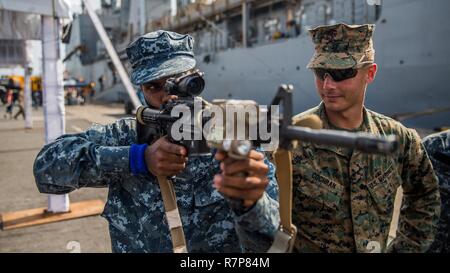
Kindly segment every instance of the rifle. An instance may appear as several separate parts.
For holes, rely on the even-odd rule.
[[[138,142],[151,144],[156,138],[168,135],[170,141],[183,146],[187,149],[189,155],[192,156],[210,153],[212,147],[227,151],[236,158],[246,157],[251,148],[256,148],[269,142],[259,134],[248,140],[248,131],[252,125],[260,133],[260,126],[264,125],[267,129],[279,128],[279,147],[288,150],[292,149],[293,141],[299,141],[353,148],[366,153],[391,154],[397,149],[396,136],[383,137],[361,132],[353,133],[337,130],[321,129],[321,122],[313,115],[298,123],[309,124],[308,126],[300,126],[292,124],[292,85],[281,85],[269,108],[265,111],[268,115],[261,117],[261,108],[258,116],[258,120],[251,125],[246,117],[244,130],[247,134],[244,138],[237,136],[236,129],[230,139],[227,130],[231,127],[236,128],[239,117],[232,119],[235,124],[230,124],[229,120],[219,122],[209,128],[204,128],[202,125],[215,118],[210,115],[212,106],[220,107],[225,117],[226,108],[240,106],[244,108],[250,106],[259,106],[252,100],[214,100],[210,103],[198,97],[204,87],[203,75],[198,72],[185,76],[183,84],[169,79],[166,89],[169,94],[177,95],[179,99],[170,101],[157,110],[142,106],[138,108],[136,115],[138,130]],[[275,121],[270,114],[273,106],[280,106],[283,111]],[[184,138],[174,137],[174,132],[189,137]],[[201,105],[198,112],[195,108],[195,102]],[[184,125],[175,129],[174,125]],[[179,123],[181,118],[185,119],[183,123]],[[191,114],[186,118],[186,113]]]
[[[249,130],[244,130],[244,137],[233,131],[230,139],[227,130],[231,128],[238,129],[239,120],[229,118],[224,120],[219,118],[227,115],[227,107],[239,105],[246,107],[250,106],[257,107],[256,102],[248,100],[216,100],[211,103],[205,101],[198,97],[204,87],[203,75],[197,71],[178,79],[168,79],[166,89],[169,94],[177,95],[179,99],[167,103],[159,110],[143,107],[138,108],[136,115],[139,142],[151,143],[155,139],[167,134],[170,141],[184,146],[188,151],[188,155],[192,156],[210,153],[212,148],[226,151],[228,155],[236,159],[246,158],[252,148],[256,148],[268,143],[268,139],[261,134],[259,129],[263,126],[269,130],[278,129],[279,133],[279,147],[274,154],[280,194],[280,216],[281,222],[273,244],[269,252],[291,252],[295,241],[296,229],[291,220],[292,206],[292,170],[291,151],[295,141],[301,141],[354,148],[369,153],[390,154],[396,151],[398,144],[395,136],[382,137],[364,133],[352,133],[334,130],[323,130],[318,116],[309,116],[292,124],[292,85],[281,85],[270,107],[266,109],[259,107],[256,120],[244,115],[244,124]],[[158,177],[172,237],[174,252],[187,252],[180,218],[177,210],[175,194],[171,182],[165,177]],[[271,109],[276,106],[281,106],[283,111],[273,118]],[[189,113],[188,118],[179,116],[182,111],[173,111],[181,108],[185,109],[185,113]],[[183,117],[185,126],[175,128],[176,124]],[[250,127],[258,129],[257,134],[250,137]],[[205,130],[203,124],[214,120],[213,125]],[[195,105],[196,101],[200,103],[201,111],[195,111]],[[178,138],[175,133],[184,133],[185,138]]]
[[[352,148],[367,153],[388,155],[396,151],[398,144],[396,136],[392,135],[384,137],[362,132],[352,133],[338,130],[320,129],[322,126],[320,119],[314,115],[309,115],[304,117],[300,120],[292,120],[292,97],[293,85],[280,85],[277,93],[267,111],[268,115],[264,116],[257,122],[257,126],[264,124],[269,128],[276,126],[279,128],[279,147],[286,150],[292,150],[296,141],[311,142],[318,144],[322,144]],[[234,138],[230,139],[226,137],[225,129],[221,128],[218,138],[217,132],[214,132],[214,139],[207,142],[209,145],[227,152],[237,159],[246,157],[251,148],[259,147],[268,141],[263,140],[259,134],[255,140],[241,139]],[[223,100],[217,100],[212,102],[224,108],[241,104],[247,105],[256,105],[255,101]],[[271,109],[273,106],[280,106],[283,111],[275,120],[270,117]],[[250,127],[256,124],[250,124],[247,118],[245,126]],[[228,127],[233,126],[232,124],[227,124],[222,127]]]
[[[199,128],[195,126],[196,124],[194,119],[198,116],[190,116],[188,121],[192,126],[183,126],[184,134],[188,134],[193,137],[176,140],[172,135],[174,125],[181,121],[180,111],[185,110],[191,113],[195,111],[196,101],[202,105],[198,108],[205,108],[207,102],[202,100],[198,95],[202,93],[205,85],[202,72],[196,70],[178,78],[171,78],[166,81],[165,90],[170,95],[175,95],[179,97],[175,100],[171,100],[166,103],[159,109],[154,109],[150,107],[140,106],[136,112],[137,128],[138,142],[150,144],[161,137],[167,135],[171,142],[184,146],[187,150],[190,156],[205,154],[209,153],[210,149],[204,139],[200,140],[195,140],[195,134],[199,133]]]

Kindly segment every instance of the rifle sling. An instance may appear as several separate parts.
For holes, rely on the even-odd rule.
[[[290,151],[279,148],[274,154],[274,159],[275,161],[277,178],[279,189],[279,200],[280,226],[278,232],[276,233],[274,242],[268,252],[275,253],[292,252],[295,241],[296,233],[296,228],[292,223],[292,189],[293,185],[292,172],[292,155]]]
[[[185,238],[181,220],[177,205],[176,197],[172,182],[172,181],[165,177],[159,176],[158,181],[166,213],[166,217],[170,230],[174,253],[187,253],[187,250]]]

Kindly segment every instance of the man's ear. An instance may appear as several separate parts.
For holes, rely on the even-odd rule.
[[[372,64],[368,67],[367,80],[367,84],[368,84],[372,83],[375,79],[377,71],[377,65],[378,64],[374,63]]]

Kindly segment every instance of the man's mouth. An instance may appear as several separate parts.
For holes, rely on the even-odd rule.
[[[334,99],[342,97],[342,95],[330,94],[326,95],[328,94],[324,94],[324,98],[333,99]]]

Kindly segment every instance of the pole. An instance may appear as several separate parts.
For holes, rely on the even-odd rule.
[[[144,0],[140,0],[140,35],[141,35],[145,34],[146,30],[146,1]]]
[[[32,119],[32,95],[30,79],[31,79],[31,73],[29,63],[29,57],[27,43],[25,40],[24,45],[25,58],[24,71],[24,102],[25,124],[25,128],[30,130],[33,126]]]
[[[248,26],[249,8],[249,3],[245,0],[242,3],[242,44],[244,48],[247,48],[248,44]]]
[[[42,16],[41,22],[42,26],[42,45],[43,67],[43,102],[45,125],[45,142],[46,144],[51,142],[61,135],[65,133],[65,116],[64,93],[62,83],[63,70],[62,63],[60,59],[59,44],[60,39],[59,34],[59,19],[52,16]],[[69,198],[68,194],[58,195],[50,194],[48,197],[48,212],[69,212]]]
[[[109,38],[108,37],[106,32],[99,19],[92,6],[91,1],[87,0],[83,0],[86,9],[98,33],[100,38],[104,44],[109,55],[120,77],[125,88],[128,93],[135,108],[141,105],[141,104],[133,87],[128,76],[128,74],[122,64]]]

